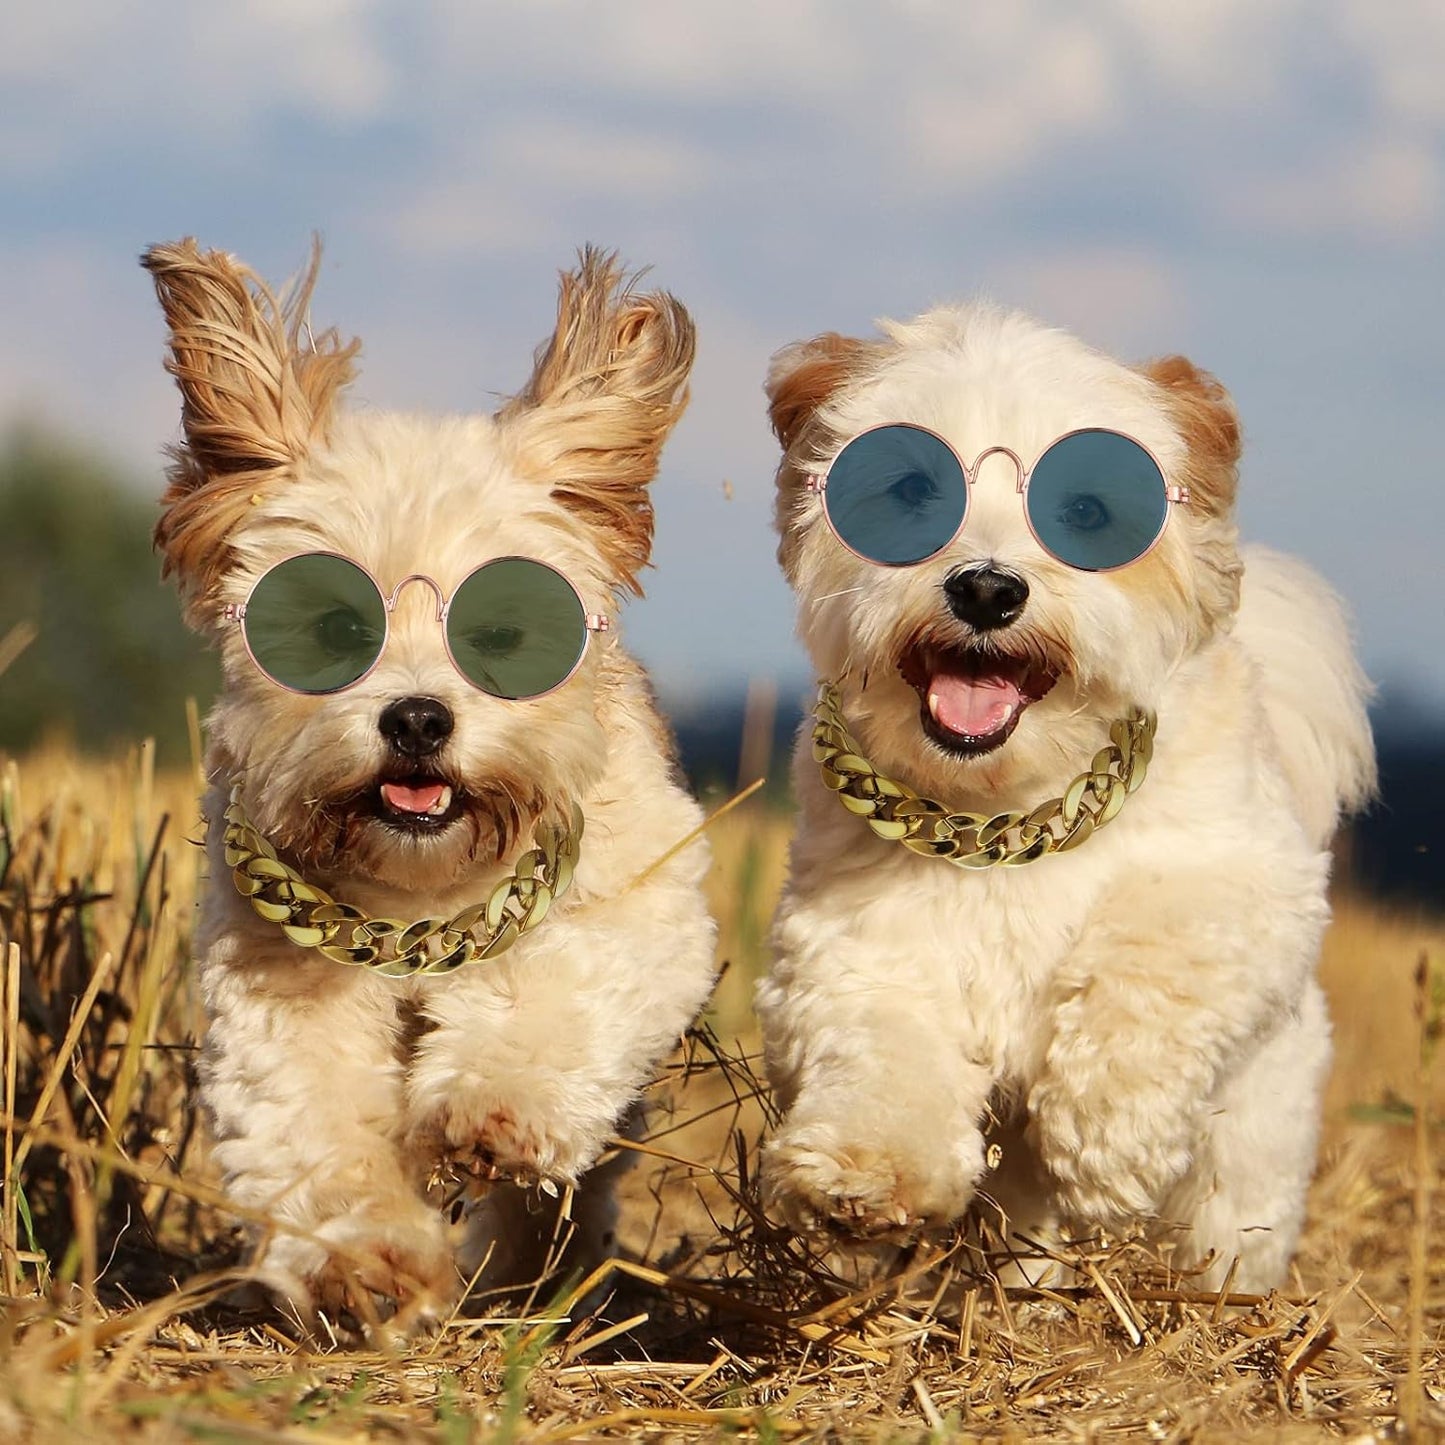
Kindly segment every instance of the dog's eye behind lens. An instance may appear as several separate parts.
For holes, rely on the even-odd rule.
[[[298,691],[319,694],[349,686],[363,676],[378,658],[386,628],[384,603],[367,574],[355,564],[329,554],[301,554],[278,564],[260,578],[248,599],[244,621],[246,639],[257,665],[276,682]]]
[[[1092,494],[1076,494],[1065,499],[1058,512],[1058,520],[1065,526],[1075,531],[1088,532],[1098,531],[1110,525],[1112,518],[1108,508],[1102,499]]]
[[[451,603],[446,624],[454,662],[475,685],[497,697],[516,699],[532,698],[551,690],[565,679],[580,659],[587,637],[582,601],[566,579],[550,566],[527,558],[507,557],[484,564],[462,582]]]
[[[521,627],[505,625],[491,625],[475,628],[468,632],[465,639],[466,643],[474,652],[487,657],[511,656],[522,646],[526,635]]]
[[[1141,559],[1161,533],[1169,507],[1163,476],[1152,456],[1138,443],[1121,434],[1105,430],[1086,430],[1071,434],[1052,445],[1036,463],[1028,481],[1025,503],[1035,534],[1042,546],[1065,564],[1087,570],[1111,570]]]
[[[939,488],[931,477],[921,471],[911,471],[899,477],[887,487],[887,496],[906,509],[912,511],[920,510],[939,497]]]
[[[925,429],[899,422],[864,432],[845,445],[828,470],[824,504],[831,526],[843,544],[862,557],[883,565],[911,565],[934,555],[950,541],[962,523],[967,503],[966,479],[956,456],[945,441]]]
[[[316,619],[315,626],[315,638],[327,653],[338,658],[349,657],[361,652],[375,652],[378,640],[374,630],[350,607],[343,605],[332,608]]]

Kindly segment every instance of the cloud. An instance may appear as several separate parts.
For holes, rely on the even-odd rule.
[[[705,195],[716,207],[770,208],[764,223],[779,235],[812,231],[862,176],[877,207],[915,208],[921,221],[957,212],[966,223],[1001,205],[1025,210],[1055,182],[1129,166],[1158,176],[1158,195],[1197,228],[1248,236],[1261,226],[1284,235],[1303,227],[1364,241],[1421,234],[1433,224],[1445,118],[1445,90],[1433,80],[1445,55],[1445,23],[1434,0],[1402,0],[1388,8],[1355,0],[1203,1],[1183,8],[1142,0],[1115,0],[1084,17],[1064,0],[1022,0],[1010,5],[911,3],[882,10],[859,4],[672,4],[649,0],[618,7],[578,7],[541,0],[529,9],[480,10],[461,2],[416,24],[414,63],[426,59],[435,131],[420,173],[394,179],[392,234],[403,251],[513,251],[538,234],[566,235],[605,205],[665,208]],[[1335,173],[1344,172],[1348,205],[1333,210],[1323,201]],[[1332,95],[1327,124],[1313,130],[1308,119]]]
[[[402,204],[385,212],[380,229],[405,250],[420,254],[531,252],[550,238],[566,236],[566,210],[601,196],[621,205],[663,194],[680,202],[700,187],[718,182],[723,166],[711,163],[702,148],[636,126],[587,124],[576,118],[540,115],[505,121],[450,148],[436,175],[410,190]]]
[[[881,10],[862,1],[640,0],[609,7],[550,0],[483,6],[464,0],[410,7],[393,0],[256,0],[244,6],[194,6],[179,0],[69,0],[69,4],[20,6],[8,20],[0,73],[9,104],[0,140],[0,175],[39,184],[145,146],[154,163],[271,171],[296,164],[296,138],[315,144],[310,131],[375,139],[371,181],[403,253],[514,252],[539,233],[575,233],[576,217],[606,200],[658,208],[706,194],[716,206],[756,194],[763,176],[789,175],[796,190],[792,225],[863,173],[882,204],[980,211],[1086,167],[1136,157],[1188,181],[1175,195],[1205,225],[1325,228],[1351,239],[1419,234],[1433,223],[1445,125],[1445,13],[1436,0],[1199,0],[1186,6],[1114,0],[1085,13],[1065,0],[1021,0],[1006,6],[914,0]],[[1318,201],[1336,169],[1344,167],[1353,207],[1333,212]],[[1300,128],[1325,95],[1337,97],[1329,124],[1312,138]]]
[[[478,7],[472,0],[452,0],[432,8],[421,37],[427,59],[438,76],[545,74],[554,87],[629,95],[646,100],[707,106],[767,95],[796,94],[814,100],[829,93],[845,104],[858,71],[860,31],[867,28],[871,7],[849,0],[794,0],[783,6],[771,0],[716,0],[680,5],[673,0],[633,0],[621,5],[579,5],[570,0],[532,0],[526,4]]]
[[[993,278],[1000,295],[1048,321],[1073,331],[1090,343],[1126,357],[1140,357],[1172,343],[1166,339],[1184,335],[1189,325],[1187,286],[1175,267],[1159,254],[1143,247],[1078,246],[1043,250],[1008,261]]]
[[[64,4],[21,5],[7,10],[0,78],[8,102],[0,148],[0,174],[35,178],[143,144],[154,157],[210,151],[228,157],[286,113],[341,128],[381,116],[394,92],[396,78],[377,23],[382,6],[369,0],[251,0],[245,5],[192,5],[183,0],[69,0]]]
[[[1345,145],[1335,152],[1319,155],[1294,172],[1256,171],[1223,188],[1222,208],[1244,230],[1266,229],[1288,237],[1316,237],[1333,233],[1366,241],[1417,240],[1431,234],[1440,219],[1442,182],[1440,158],[1419,141],[1383,136]]]
[[[1338,0],[1334,20],[1340,48],[1357,60],[1368,75],[1367,87],[1380,113],[1396,123],[1435,135],[1437,141],[1445,124],[1445,87],[1441,83],[1442,64],[1445,60],[1445,9],[1432,0],[1397,0],[1387,5],[1371,0]]]
[[[918,83],[905,86],[899,98],[899,122],[908,171],[921,189],[973,187],[1013,175],[1036,162],[1059,136],[1074,138],[1114,130],[1125,112],[1105,36],[1067,16],[1043,24],[1037,6],[999,6],[984,25],[967,25],[956,11],[950,24],[939,26],[935,34],[913,37],[920,56],[931,57],[920,68]]]

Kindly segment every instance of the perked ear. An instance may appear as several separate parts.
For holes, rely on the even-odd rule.
[[[787,453],[822,404],[877,354],[880,343],[831,332],[783,348],[772,359],[765,385],[772,429]]]
[[[531,465],[550,481],[552,494],[596,530],[620,582],[639,595],[638,573],[650,559],[654,516],[647,489],[656,474],[663,444],[689,400],[686,383],[695,353],[695,328],[685,308],[667,292],[638,293],[616,256],[589,246],[582,251],[577,269],[561,274],[556,327],[553,336],[539,347],[530,381],[498,413]]]
[[[1165,402],[1187,447],[1184,475],[1174,479],[1189,487],[1192,504],[1220,517],[1232,508],[1236,497],[1241,446],[1241,432],[1237,413],[1228,392],[1214,376],[1196,367],[1186,358],[1176,355],[1152,360],[1139,369],[1165,392]]]
[[[165,574],[176,573],[185,596],[193,604],[208,596],[226,566],[226,540],[258,493],[277,483],[324,434],[337,393],[351,380],[358,341],[343,344],[334,330],[312,337],[307,322],[307,308],[320,265],[320,244],[315,242],[308,267],[282,299],[237,259],[218,251],[202,252],[193,238],[152,247],[143,254],[142,265],[152,274],[169,329],[170,357],[165,364],[181,388],[183,443],[173,449],[168,486],[155,535]]]

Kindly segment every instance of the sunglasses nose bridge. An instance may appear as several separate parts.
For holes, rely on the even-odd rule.
[[[967,517],[950,553],[954,565],[992,565],[998,558],[1013,559],[1019,544],[1019,510],[1026,477],[1024,464],[1019,454],[1007,445],[993,445],[984,449],[969,463],[964,463],[969,490]]]
[[[386,608],[389,613],[394,613],[398,606],[401,593],[410,584],[415,582],[425,584],[432,592],[435,603],[435,617],[437,621],[443,621],[445,615],[447,600],[439,584],[428,575],[414,573],[402,578],[396,585],[389,597],[385,599]]]
[[[445,648],[445,641],[438,630],[445,625],[446,597],[436,580],[425,574],[414,573],[403,577],[383,600],[388,616],[386,649],[378,665],[390,673],[392,686],[425,690],[427,680]],[[403,606],[412,583],[424,584],[410,606]]]
[[[1013,464],[1015,476],[1015,492],[1023,493],[1026,480],[1026,467],[1020,455],[1011,448],[1001,445],[995,445],[987,448],[976,457],[971,466],[965,469],[970,486],[976,486],[980,477],[984,462],[995,456],[1002,456]]]

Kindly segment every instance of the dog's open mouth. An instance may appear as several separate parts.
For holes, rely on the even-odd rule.
[[[377,816],[390,827],[413,833],[437,832],[454,822],[463,812],[463,800],[459,791],[443,778],[426,774],[414,774],[382,780],[376,789],[375,802]]]
[[[919,645],[906,654],[899,666],[904,680],[918,692],[921,703],[921,724],[927,736],[949,752],[975,757],[996,749],[1008,740],[1026,709],[1046,695],[1058,679],[1058,674],[1035,659],[1011,656],[990,650]]]

